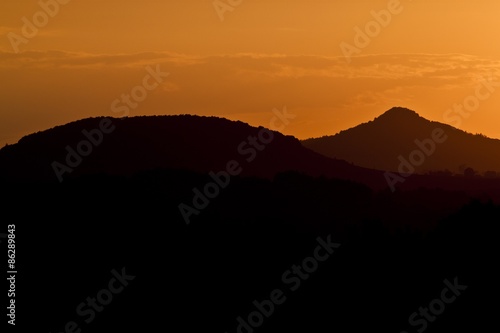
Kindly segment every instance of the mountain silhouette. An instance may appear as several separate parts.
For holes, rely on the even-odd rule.
[[[340,159],[325,156],[312,150],[311,141],[305,142],[305,147],[297,138],[259,127],[254,127],[239,121],[232,121],[222,118],[187,115],[167,116],[144,116],[128,118],[90,118],[77,121],[23,137],[17,144],[6,146],[0,150],[0,183],[56,183],[84,177],[107,176],[132,176],[138,173],[157,170],[183,170],[200,174],[227,172],[229,164],[236,171],[238,176],[271,179],[280,173],[292,171],[314,177],[324,177],[349,181],[362,184],[376,191],[387,189],[389,186],[381,157],[389,153],[373,153],[391,145],[398,146],[384,149],[393,151],[392,156],[406,148],[402,140],[394,140],[391,136],[406,137],[417,137],[418,130],[413,129],[413,134],[405,133],[404,128],[424,128],[429,131],[442,124],[429,122],[412,111],[404,109],[394,109],[370,123],[362,125],[339,134],[351,139],[347,146],[342,146],[345,152],[358,152],[355,156],[364,156],[360,151],[372,157],[358,160],[359,165],[366,160],[379,161],[378,170],[355,165]],[[500,202],[499,180],[480,177],[452,177],[446,174],[421,175],[415,174],[396,184],[399,190],[415,190],[420,188],[464,191],[473,196],[483,193]],[[385,132],[368,141],[361,140],[367,131],[363,130],[366,126],[375,133],[384,127]],[[447,126],[447,133],[454,131],[465,138],[471,137],[481,140],[498,141],[470,135]],[[109,133],[98,133],[104,121]],[[432,165],[430,156],[423,167]],[[398,162],[397,156],[390,159]],[[348,135],[353,131],[359,135]],[[457,160],[462,156],[457,152]],[[392,127],[394,131],[386,130]],[[436,151],[442,146],[436,146]]]
[[[466,169],[474,170],[482,174],[493,175],[500,171],[500,160],[497,155],[500,150],[500,140],[488,138],[482,135],[474,135],[463,131],[446,124],[428,120],[420,116],[415,112],[406,108],[395,107],[371,121],[340,132],[336,135],[310,139],[301,142],[307,147],[326,156],[342,159],[363,167],[393,171],[397,171],[401,162],[400,156],[408,161],[412,152],[419,150],[425,153],[425,161],[419,165],[414,165],[416,173],[423,173],[448,170],[452,173],[463,174]],[[433,145],[427,140],[432,140],[432,132],[437,129],[442,130],[444,142],[435,144],[435,149],[431,149]],[[417,145],[416,140],[427,145],[427,152]]]
[[[395,191],[375,191],[349,180],[376,186],[385,183],[384,172],[358,167],[344,161],[326,157],[306,148],[294,137],[268,131],[240,122],[219,118],[181,115],[125,118],[89,118],[23,137],[17,144],[0,149],[1,207],[7,224],[16,222],[22,237],[16,250],[24,269],[23,290],[16,296],[20,304],[29,304],[34,297],[47,301],[45,306],[31,305],[25,309],[40,330],[60,332],[72,318],[90,332],[109,332],[118,328],[138,331],[153,330],[167,319],[169,325],[185,327],[185,331],[251,332],[246,323],[260,313],[276,311],[257,332],[280,332],[284,331],[325,332],[324,327],[336,327],[341,331],[364,332],[376,326],[385,332],[398,332],[409,327],[408,319],[421,305],[434,304],[444,286],[443,281],[456,281],[469,287],[432,327],[437,332],[484,331],[495,323],[496,307],[477,307],[487,303],[498,277],[494,264],[500,244],[496,239],[499,232],[500,205],[500,179],[430,175],[412,175]],[[74,313],[86,298],[105,296],[112,268],[134,279],[90,327]],[[208,172],[224,170],[232,159],[240,164],[243,177],[235,177],[226,188],[209,197],[205,185],[214,180]],[[376,122],[403,124],[428,123],[413,112],[392,110]],[[62,174],[64,182],[59,183],[53,168],[54,162],[64,165],[70,151],[85,155],[80,162],[73,154],[69,161],[72,172]],[[180,207],[182,203],[196,209],[187,225]],[[167,299],[166,306],[145,306],[150,300],[144,295],[154,295],[155,301]],[[275,292],[283,292],[285,304],[273,303]],[[164,274],[165,265],[175,268],[173,274]],[[86,286],[84,290],[73,295],[76,286]],[[46,271],[49,262],[52,274],[38,274]],[[341,246],[333,250],[332,242]]]
[[[177,116],[145,116],[119,119],[102,117],[85,119],[26,136],[17,143],[0,149],[0,177],[7,181],[57,181],[54,163],[58,166],[62,180],[93,174],[130,175],[138,172],[156,169],[183,169],[203,173],[224,171],[229,161],[236,161],[242,170],[241,175],[271,178],[278,173],[286,171],[297,171],[313,176],[325,176],[359,181],[378,187],[385,187],[382,173],[355,166],[344,161],[328,158],[303,147],[298,139],[260,128],[253,127],[240,121],[231,121],[223,118],[186,115]],[[100,136],[94,132],[102,121],[108,121],[109,128],[113,127],[113,132]],[[90,149],[88,144],[92,139],[99,145],[92,145],[92,152],[87,156],[83,156],[78,164],[78,148],[84,153]],[[78,166],[73,167],[67,160],[70,151],[69,161]],[[85,140],[87,144],[79,146]]]

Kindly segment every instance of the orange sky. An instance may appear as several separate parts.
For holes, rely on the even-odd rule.
[[[149,66],[170,74],[130,111],[129,115],[193,113],[203,115],[217,115],[268,127],[273,108],[286,108],[297,117],[282,132],[304,138],[336,133],[341,130],[372,119],[394,105],[410,107],[426,118],[456,125],[467,131],[500,138],[500,84],[496,85],[467,118],[446,110],[473,99],[478,88],[484,94],[490,91],[478,87],[483,77],[500,82],[500,46],[498,42],[500,0],[400,0],[381,1],[377,0],[330,1],[299,0],[245,0],[222,14],[222,22],[211,0],[107,0],[60,0],[59,8],[54,7],[55,0],[44,0],[53,16],[42,14],[39,2],[31,0],[3,0],[0,7],[0,144],[13,143],[24,135],[82,118],[101,115],[120,116],[112,106],[113,102],[134,89],[139,93]],[[367,25],[373,29],[364,45],[355,43],[355,26],[364,31]],[[33,36],[23,36],[23,17],[33,25],[34,15],[39,26]],[[387,24],[373,23],[372,11],[389,13]],[[349,60],[340,46],[348,44],[358,49]],[[238,4],[237,0],[219,2]]]

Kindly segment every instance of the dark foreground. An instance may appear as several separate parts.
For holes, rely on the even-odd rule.
[[[183,171],[158,170],[128,177],[90,176],[55,184],[3,184],[2,233],[7,233],[8,224],[16,225],[16,331],[57,332],[150,332],[154,331],[197,332],[404,332],[484,332],[496,329],[498,312],[498,266],[500,208],[485,200],[472,200],[460,194],[426,190],[403,193],[375,193],[363,186],[348,182],[308,177],[293,173],[278,175],[273,181],[254,178],[236,178],[186,224],[178,208],[180,203],[192,204],[194,187],[202,188],[210,179],[206,176]],[[5,313],[9,285],[5,283],[2,300]],[[7,253],[7,241],[4,237],[1,251]]]

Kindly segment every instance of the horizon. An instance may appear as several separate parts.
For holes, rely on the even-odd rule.
[[[348,131],[361,125],[369,123],[386,114],[396,109],[401,109],[409,111],[429,122],[435,122],[442,123],[440,122],[435,120],[422,117],[417,111],[401,106],[394,106],[371,119],[362,122],[352,127],[346,128],[334,133],[315,137],[305,138],[306,139],[299,138],[291,134],[286,134],[277,129],[269,128],[272,126],[257,125],[253,125],[247,122],[237,119],[232,119],[221,116],[213,115],[185,114],[167,114],[135,115],[122,118],[110,116],[98,116],[79,119],[72,121],[68,123],[55,125],[54,127],[44,129],[31,133],[27,134],[14,143],[9,143],[7,142],[0,146],[1,149],[6,146],[10,146],[16,144],[21,139],[30,135],[51,130],[55,128],[82,121],[89,119],[109,118],[114,120],[125,119],[123,118],[131,119],[139,117],[169,117],[184,116],[205,117],[209,118],[211,117],[236,122],[241,122],[252,127],[257,127],[261,126],[268,129],[279,132],[285,135],[290,135],[302,142],[310,140],[336,136],[342,132]],[[478,136],[482,136],[489,139],[500,140],[500,138],[490,137],[480,133],[472,133],[459,128],[453,127],[467,134]],[[454,127],[448,124],[441,123],[450,126]]]
[[[298,117],[283,131],[302,140],[334,134],[372,119],[395,105],[403,105],[428,119],[453,125],[470,133],[480,133],[493,138],[500,138],[499,121],[500,95],[496,91],[500,81],[500,47],[481,40],[494,40],[499,23],[496,17],[500,4],[492,0],[450,2],[446,1],[358,1],[347,3],[333,3],[299,0],[286,6],[280,1],[233,2],[232,7],[223,1],[208,1],[199,3],[144,1],[140,7],[130,0],[106,3],[46,0],[41,2],[8,2],[1,5],[4,12],[10,14],[0,20],[0,69],[3,85],[0,97],[3,107],[0,117],[0,145],[15,143],[25,135],[80,119],[98,116],[121,116],[126,108],[129,115],[191,114],[215,116],[246,122],[253,126],[266,126],[274,108],[286,107]],[[126,101],[135,89],[136,99]],[[137,21],[137,17],[147,17],[147,22]],[[148,89],[136,90],[146,82]]]

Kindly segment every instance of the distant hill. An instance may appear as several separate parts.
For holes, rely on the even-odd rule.
[[[284,172],[292,171],[315,177],[321,176],[363,184],[376,191],[390,188],[385,171],[366,168],[338,159],[325,156],[306,147],[296,138],[238,121],[231,121],[223,118],[186,115],[171,116],[147,116],[117,119],[100,117],[81,120],[26,136],[16,144],[0,149],[0,183],[54,183],[74,179],[99,179],[99,175],[118,176],[129,176],[154,170],[184,170],[201,174],[227,172],[229,166],[241,176],[271,179]],[[394,182],[399,190],[413,190],[422,188],[465,191],[472,195],[486,194],[500,203],[500,178],[493,181],[489,178],[467,177],[451,177],[443,174],[428,176],[415,175]],[[378,118],[374,122],[362,125],[352,130],[359,132],[364,126],[375,127],[392,123],[395,138],[406,134],[397,126],[411,119],[410,123],[424,125],[431,123],[408,110],[395,109]],[[372,143],[385,140],[403,148],[402,140],[390,140],[391,135],[380,136],[370,142],[371,148],[363,149],[369,153],[381,147]],[[359,151],[364,145],[355,141],[351,143],[353,151]],[[454,131],[468,138],[474,137],[460,131],[447,128],[447,133]],[[371,154],[373,161],[384,162],[375,154]],[[104,125],[103,129],[108,132],[99,134],[97,130]],[[431,125],[426,129],[430,132],[435,128]],[[497,141],[478,137],[477,140]]]
[[[171,169],[185,169],[201,173],[218,172],[226,169],[229,161],[235,160],[242,169],[241,175],[270,178],[282,171],[296,171],[315,176],[325,176],[359,181],[377,187],[385,186],[382,173],[355,166],[343,161],[325,157],[302,146],[299,140],[293,137],[250,126],[242,122],[213,117],[180,115],[178,116],[147,116],[117,119],[113,118],[91,118],[78,121],[26,136],[17,143],[0,149],[0,180],[9,181],[59,181],[53,166],[57,165],[62,180],[92,174],[129,175],[143,171],[166,168]],[[68,151],[78,151],[78,146],[84,155],[90,149],[87,142],[91,141],[87,136],[91,136],[98,146],[92,145],[92,152],[80,159],[73,155],[69,160],[75,167],[66,162]],[[114,129],[110,134],[103,134],[102,140],[94,129],[99,129],[101,122],[105,122],[105,128]],[[82,131],[87,131],[86,137]]]
[[[417,149],[423,151],[416,145],[415,140],[422,142],[432,138],[432,132],[436,129],[441,129],[446,137],[444,143],[437,143],[433,154],[426,154],[424,163],[414,166],[417,173],[426,173],[430,171],[441,171],[448,170],[454,173],[462,173],[469,167],[483,174],[490,171],[500,172],[500,140],[488,138],[484,136],[470,134],[446,124],[427,120],[411,110],[396,106],[373,120],[350,129],[342,131],[336,135],[306,140],[302,142],[304,146],[324,155],[345,160],[364,167],[383,170],[397,171],[400,164],[399,155],[408,161],[411,153]],[[429,153],[432,145],[428,144]]]

